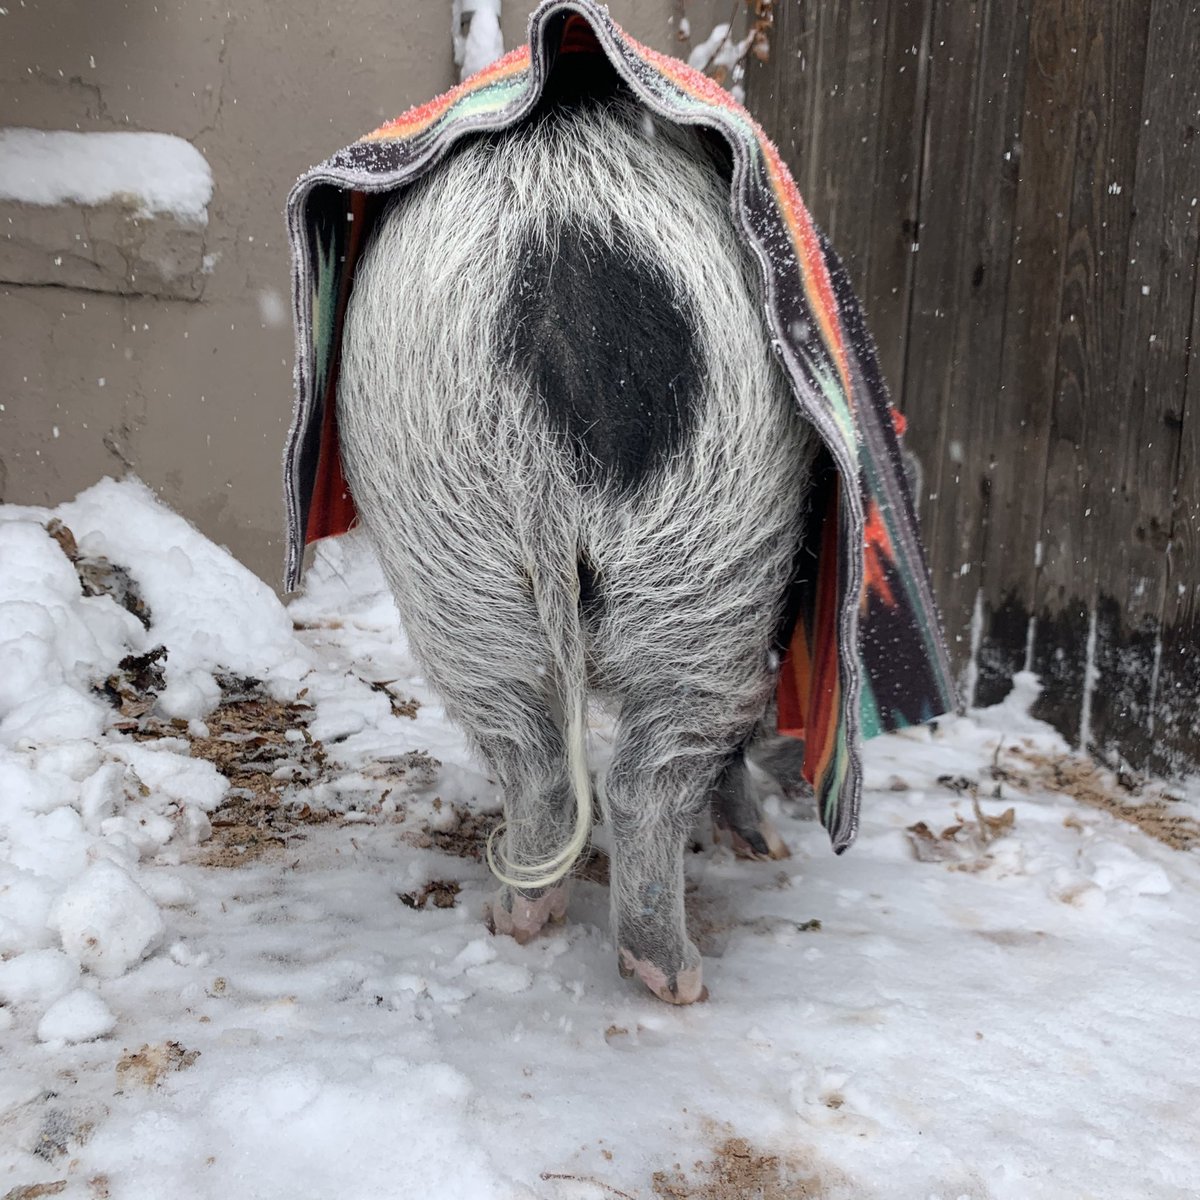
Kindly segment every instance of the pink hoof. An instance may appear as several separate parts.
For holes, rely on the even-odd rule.
[[[702,981],[702,965],[684,969],[676,974],[673,980],[660,968],[645,960],[636,958],[622,947],[619,951],[618,965],[621,975],[626,978],[635,974],[658,998],[670,1004],[684,1005],[707,1000],[708,992]]]
[[[507,888],[503,888],[485,912],[485,918],[493,933],[511,936],[520,944],[525,944],[540,933],[548,921],[560,922],[565,919],[567,904],[567,887],[560,884],[546,890],[541,896],[535,899],[529,899],[516,892],[511,892],[512,908],[510,912],[505,906]]]

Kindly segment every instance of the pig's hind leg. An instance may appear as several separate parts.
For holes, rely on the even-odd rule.
[[[773,824],[762,810],[756,783],[750,772],[745,752],[738,752],[731,760],[714,787],[711,798],[713,819],[719,839],[728,841],[739,858],[763,861],[786,859],[790,852]]]

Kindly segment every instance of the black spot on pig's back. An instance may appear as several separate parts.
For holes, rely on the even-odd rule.
[[[503,344],[515,369],[525,375],[546,421],[566,439],[584,479],[630,490],[667,458],[681,449],[694,423],[701,385],[701,355],[693,316],[680,301],[662,266],[630,251],[619,236],[615,246],[576,228],[562,228],[548,247],[532,240],[523,249],[504,317]]]

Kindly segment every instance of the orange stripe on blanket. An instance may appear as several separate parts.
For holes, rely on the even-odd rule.
[[[838,308],[827,266],[812,219],[776,147],[756,124],[755,129],[776,196],[801,256],[801,268],[807,298],[820,326],[824,342],[833,355],[851,412],[855,406],[845,345]]]
[[[864,611],[869,597],[873,593],[880,598],[889,609],[896,608],[896,602],[886,574],[885,564],[893,562],[895,557],[889,533],[878,503],[872,498],[868,506],[864,543],[864,584],[861,601]]]
[[[802,622],[798,621],[790,644],[782,664],[776,690],[777,712],[776,729],[782,735],[804,740],[806,733],[807,700],[812,672],[808,643]]]
[[[517,47],[479,72],[442,94],[420,105],[412,107],[360,139],[361,142],[410,137],[431,125],[461,98],[492,83],[530,69],[530,49],[527,44]]]
[[[837,559],[836,538],[829,535],[837,529],[839,504],[836,497],[825,518],[811,626],[806,627],[803,613],[797,623],[777,684],[777,731],[784,735],[803,738],[805,742],[804,777],[811,783],[823,775],[836,749],[836,730],[841,701],[841,685],[836,636],[837,612]]]
[[[810,784],[825,776],[836,751],[838,723],[841,711],[841,682],[838,646],[838,555],[837,551],[840,498],[840,488],[826,516],[818,565],[816,602],[813,620],[813,640],[816,650],[812,663],[803,772]]]

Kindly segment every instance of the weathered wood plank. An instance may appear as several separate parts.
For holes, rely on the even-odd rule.
[[[1101,514],[1108,512],[1117,466],[1115,454],[1129,416],[1117,388],[1125,300],[1133,185],[1136,172],[1149,24],[1150,0],[1114,0],[1088,8],[1086,34],[1079,48],[1084,74],[1074,153],[1074,173],[1061,307],[1058,317],[1057,375],[1052,402],[1039,561],[1033,610],[1036,618],[1033,664],[1044,685],[1038,715],[1082,737],[1108,721],[1106,693],[1088,694],[1088,645],[1107,645],[1111,634],[1109,609],[1095,619],[1100,571],[1107,562],[1112,533]]]
[[[1023,124],[1026,75],[1029,68],[1030,0],[990,0],[985,9],[976,106],[975,151],[971,166],[967,244],[975,253],[965,261],[971,284],[960,296],[952,353],[951,392],[967,417],[959,448],[948,442],[949,458],[961,453],[958,475],[963,482],[952,510],[943,515],[943,521],[953,520],[950,561],[942,570],[958,577],[960,613],[978,604],[980,644],[968,679],[967,702],[992,703],[1006,694],[1013,669],[1023,664],[1014,654],[1020,629],[1005,637],[1006,609],[994,609],[987,617],[992,635],[984,638],[983,585],[985,575],[1001,567],[988,559],[993,477],[1003,460],[998,453],[999,386],[1020,174],[1020,132]],[[968,575],[961,572],[963,563],[972,564]]]
[[[924,127],[918,224],[910,250],[914,259],[913,285],[903,390],[905,410],[911,419],[909,439],[923,466],[926,484],[922,510],[927,542],[937,565],[938,594],[949,639],[962,652],[968,648],[972,600],[958,571],[959,563],[974,561],[971,554],[959,559],[961,467],[966,406],[953,391],[954,333],[960,298],[969,281],[968,223],[963,218],[973,202],[971,187],[972,136],[977,126],[979,55],[982,49],[982,0],[934,0],[928,61],[928,89],[931,100]]]
[[[807,194],[816,142],[811,93],[815,85],[815,16],[809,5],[783,4],[776,5],[769,63],[761,64],[751,57],[746,76],[747,104],[776,144],[790,168],[802,194]]]
[[[870,195],[869,225],[854,230],[852,236],[867,246],[867,267],[859,291],[876,341],[883,375],[896,401],[903,404],[904,365],[916,258],[911,250],[917,235],[921,160],[927,96],[927,74],[932,0],[892,0],[880,22],[884,27],[875,170]],[[882,5],[866,6],[877,12]]]
[[[1002,663],[1001,675],[1018,665],[1027,647],[1021,624],[1032,614],[1049,433],[1050,400],[1054,390],[1057,356],[1057,327],[1065,262],[1077,115],[1083,79],[1084,0],[1039,0],[1032,8],[1020,144],[1020,171],[995,422],[995,454],[1000,467],[991,474],[988,526],[981,583],[985,620],[986,661]]]
[[[819,220],[842,256],[857,292],[861,294],[866,272],[879,121],[886,28],[872,12],[878,13],[878,5],[839,3],[822,6],[826,25],[822,75],[825,136],[818,191],[821,210]]]
[[[958,108],[933,92],[929,139],[965,140],[970,154],[960,175],[927,182],[958,198],[959,206],[943,209],[944,219],[961,233],[955,248],[955,285],[943,341],[930,343],[929,354],[940,354],[941,394],[917,385],[915,369],[905,377],[905,402],[916,438],[927,428],[938,437],[928,471],[925,530],[952,653],[965,666],[970,649],[970,625],[983,569],[992,475],[996,462],[996,413],[1018,177],[1018,141],[1022,118],[1029,7],[1027,1],[988,0],[967,17],[978,22],[978,50],[970,99]],[[985,643],[979,680],[985,691],[990,680],[1004,681],[990,701],[1005,692],[1012,669],[1007,661],[994,662],[994,645]],[[942,4],[936,30],[963,16],[954,4]],[[931,232],[923,232],[920,260],[933,251]],[[964,698],[969,702],[978,688],[969,676]],[[943,115],[935,125],[934,108]]]
[[[1169,773],[1194,772],[1200,768],[1200,255],[1198,251],[1194,275],[1187,379],[1163,621],[1151,716],[1152,749],[1147,765],[1156,771]],[[1193,200],[1193,212],[1200,208],[1200,192]]]
[[[1117,394],[1127,416],[1111,502],[1097,517],[1110,538],[1100,569],[1100,594],[1112,597],[1122,625],[1113,641],[1101,646],[1099,696],[1107,705],[1094,729],[1098,746],[1115,749],[1138,766],[1153,757],[1155,746],[1153,707],[1161,622],[1166,599],[1174,492],[1182,431],[1198,238],[1196,196],[1200,194],[1200,70],[1200,2],[1196,0],[1153,0],[1131,225]]]

